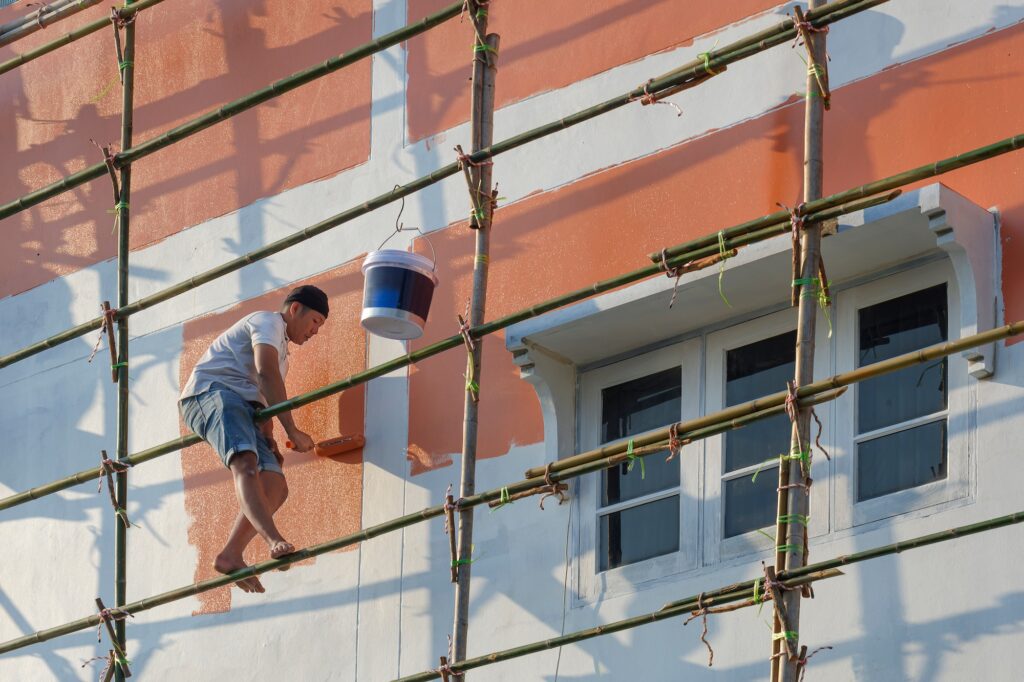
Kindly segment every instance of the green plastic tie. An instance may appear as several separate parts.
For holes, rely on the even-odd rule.
[[[122,367],[127,367],[129,362],[125,361],[124,362],[120,362],[112,364],[111,367],[112,371]]]
[[[484,52],[488,51],[497,54],[498,50],[491,46],[486,44],[478,43],[474,45],[473,52]]]
[[[777,461],[781,463],[798,460],[807,463],[810,461],[810,451],[799,452],[787,454],[781,454],[775,457],[770,458],[761,462],[751,479],[752,483],[756,482],[757,477],[764,467]]]
[[[725,241],[724,230],[719,230],[718,235],[719,252],[721,259],[719,269],[718,288],[720,296],[723,301],[728,307],[732,307],[723,290],[723,281],[725,270],[725,262],[729,257]]]
[[[129,209],[129,203],[124,201],[119,201],[114,207],[114,212],[118,213],[123,210]]]
[[[782,631],[784,632],[774,633],[772,638],[774,642],[775,641],[783,639],[794,641],[797,641],[799,638],[797,631]]]
[[[634,453],[634,442],[632,438],[628,442],[626,454],[629,463],[627,466],[627,473],[632,471],[636,461],[639,460],[640,464],[641,480],[645,480],[645,468],[644,459],[637,457]]]
[[[704,62],[704,68],[707,73],[711,75],[718,75],[719,72],[714,71],[710,66],[711,52],[703,52],[698,54],[698,58],[702,58]]]
[[[778,516],[778,523],[798,523],[804,526],[808,526],[810,519],[809,515],[795,514],[787,514]]]
[[[470,556],[465,559],[458,559],[452,560],[451,565],[452,569],[462,565],[468,565],[474,563],[477,559],[472,558],[472,554],[475,549],[475,545],[471,545],[471,549]]]
[[[130,67],[134,67],[134,61],[129,60],[119,62],[119,70],[123,72],[125,70]]]
[[[801,551],[803,547],[801,544],[784,544],[776,546],[776,551],[781,553],[785,553]]]
[[[496,506],[490,509],[491,513],[500,509],[506,505],[512,503],[509,492],[508,487],[501,487],[500,495],[499,504]]]

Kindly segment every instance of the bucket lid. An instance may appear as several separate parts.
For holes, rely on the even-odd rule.
[[[429,258],[419,254],[395,249],[385,249],[369,253],[363,262],[361,270],[364,274],[370,267],[381,266],[396,266],[416,271],[430,278],[436,287],[438,279],[434,271],[434,265]]]

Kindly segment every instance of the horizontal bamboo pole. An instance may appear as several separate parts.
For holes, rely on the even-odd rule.
[[[650,95],[655,95],[696,79],[705,79],[720,68],[794,39],[797,33],[790,18],[775,26],[707,54],[708,59],[698,58],[673,71],[617,97],[559,120],[528,131],[470,155],[473,162],[479,162],[603,114]],[[382,37],[350,52],[298,73],[177,127],[160,136],[114,155],[115,168],[136,161],[202,130],[362,58],[409,38],[459,14],[464,3],[458,2],[421,21]],[[0,220],[107,174],[106,164],[98,163],[1,206]],[[806,15],[813,25],[823,27],[851,14],[867,10],[889,0],[839,0]],[[388,194],[391,202],[460,171],[458,163],[453,163],[426,177],[432,180],[421,186],[415,182],[405,186],[410,190]]]
[[[814,213],[853,200],[889,191],[895,188],[947,173],[1006,153],[1024,148],[1024,134],[1020,134],[992,144],[910,170],[820,199],[806,203],[804,207],[804,213]],[[787,211],[780,211],[727,229],[722,234],[727,240],[774,225],[791,221]],[[718,236],[716,234],[699,238],[670,248],[667,252],[667,256],[676,256],[717,245]],[[660,251],[647,255],[653,262],[660,262],[662,255]]]
[[[449,663],[450,671],[457,673],[547,650],[674,617],[694,613],[702,607],[710,608],[725,604],[746,601],[751,605],[755,604],[754,594],[764,595],[764,577],[686,598],[666,605],[658,611],[506,650],[491,653],[463,661]],[[996,529],[1024,522],[1024,510],[1013,514],[959,527],[808,565],[792,571],[778,573],[778,581],[789,588],[798,586],[794,579],[817,580],[836,576],[832,571],[839,567]],[[441,677],[440,673],[432,670],[400,678],[394,682],[423,682]]]
[[[15,21],[0,26],[0,47],[8,45],[54,24],[101,2],[101,0],[59,0],[39,9],[30,14]]]
[[[238,580],[257,575],[300,561],[343,548],[445,514],[445,505],[441,504],[391,520],[321,544],[302,549],[287,556],[258,563],[231,574],[206,580],[125,605],[124,609],[130,613],[135,613],[230,584]],[[92,616],[0,644],[0,654],[98,625],[98,616]],[[521,480],[506,486],[458,499],[457,506],[462,509],[480,506],[507,496],[534,489],[547,482],[544,478]],[[610,458],[604,463],[593,462],[551,476],[556,483],[616,465],[619,459]],[[729,423],[715,425],[724,431],[735,427]],[[658,451],[651,449],[636,455],[642,458]],[[772,416],[773,412],[766,410],[762,417]],[[747,423],[755,416],[748,415]],[[819,402],[827,398],[817,397]]]
[[[702,608],[713,609],[728,604],[737,604],[731,610],[752,606],[771,600],[770,596],[753,599],[754,583],[758,583],[758,590],[763,590],[764,578],[746,583],[738,583],[666,604],[659,610],[517,647],[491,653],[458,662],[454,661],[449,663],[450,674],[460,674],[469,670],[577,643],[598,637],[677,617],[694,615]],[[841,571],[831,569],[792,579],[778,580],[784,588],[795,589],[823,580],[844,575]],[[394,682],[424,682],[443,677],[439,670],[429,670],[392,680]]]
[[[106,16],[83,26],[39,47],[0,63],[0,76],[33,60],[78,40],[88,35],[110,27],[111,23],[110,17]],[[135,16],[139,12],[159,4],[165,0],[141,0],[126,7],[118,8],[118,15],[125,19]],[[98,2],[88,2],[88,6]],[[0,44],[4,44],[2,40],[0,36]],[[104,164],[104,174],[106,169]]]
[[[923,349],[903,354],[799,387],[797,394],[802,399],[833,389],[844,387],[864,380],[961,352],[965,350],[1006,338],[1024,334],[1024,320],[1015,323],[956,340],[933,345]],[[771,395],[725,409],[703,417],[678,423],[676,427],[680,435],[731,418],[785,404],[788,392],[781,391]],[[627,443],[621,442],[555,461],[550,465],[552,471],[560,471],[626,452]],[[662,428],[631,439],[634,447],[643,447],[667,439],[670,428]],[[528,478],[542,476],[547,467],[533,467],[524,474]]]

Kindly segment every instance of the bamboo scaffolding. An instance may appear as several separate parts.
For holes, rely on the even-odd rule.
[[[487,9],[473,1],[468,7],[474,27],[471,120],[471,148],[473,154],[493,144],[495,93],[495,79],[500,38],[497,34],[487,34]],[[492,164],[469,167],[470,184],[468,189],[474,210],[470,225],[475,227],[475,248],[472,291],[467,324],[475,327],[484,321],[486,304],[490,235],[493,220],[492,181]],[[469,625],[474,517],[475,508],[459,509],[452,645],[451,657],[459,659],[466,657]],[[465,498],[474,494],[479,424],[479,397],[483,343],[468,343],[463,432],[460,471],[460,497]]]
[[[129,295],[131,163],[120,168],[120,195],[115,210],[118,232],[118,266],[117,303],[119,308],[128,305]],[[118,319],[117,403],[116,458],[122,464],[128,456],[129,418],[129,318]],[[119,68],[122,80],[122,121],[120,145],[122,149],[130,148],[133,136],[134,92],[134,69],[136,34],[136,21],[130,21],[124,25],[124,45]],[[115,606],[122,609],[127,600],[127,533],[129,524],[126,515],[123,523],[116,513],[113,520],[115,527]],[[125,466],[117,474],[117,509],[128,510],[128,474]],[[115,650],[127,652],[126,618],[114,622]],[[114,672],[116,682],[122,682],[130,674],[119,658]],[[119,40],[119,27],[114,24],[115,39]],[[125,0],[125,8],[132,7],[131,0]]]
[[[114,617],[128,612],[134,614],[192,596],[355,544],[444,514],[444,505],[438,505],[317,545],[303,549],[281,558],[264,561],[232,573],[185,586],[127,604],[123,609],[112,609]],[[918,537],[808,565],[790,572],[781,572],[778,577],[783,583],[849,565],[1024,522],[1024,510],[1010,514]],[[58,626],[0,643],[0,655],[9,652],[97,626],[100,622],[99,615],[92,615]],[[451,667],[463,670],[559,646],[559,637],[538,643],[455,663]],[[754,594],[755,585],[763,592],[763,577],[743,583],[738,583],[712,602],[710,591],[703,593],[702,604],[708,606],[742,600]],[[525,482],[478,494],[459,503],[478,506],[501,496],[504,489],[509,491]],[[683,608],[690,612],[696,608],[699,595],[665,605],[662,609]],[[588,631],[594,636],[615,631],[608,626],[599,626]],[[569,476],[569,472],[564,472],[555,479],[563,480]],[[639,625],[650,621],[638,621],[627,627]],[[411,678],[404,678],[402,682],[411,682]]]
[[[798,33],[792,19],[786,19],[775,27],[761,31],[690,62],[629,92],[559,120],[517,135],[471,156],[474,162],[479,162],[639,100],[646,96],[658,96],[661,92],[706,76],[722,67],[793,40]],[[459,1],[441,11],[344,54],[293,75],[172,129],[133,148],[124,150],[114,156],[114,167],[138,160],[213,125],[381,50],[403,41],[459,14],[464,3]],[[102,176],[107,168],[101,163],[86,168],[47,186],[33,191],[0,207],[0,220]],[[819,11],[807,13],[808,22],[817,27],[821,27],[884,3],[889,0],[837,0]],[[387,195],[393,201],[460,171],[458,164],[452,163]]]
[[[765,593],[764,578],[757,578],[667,604],[658,611],[506,650],[494,652],[463,661],[452,661],[449,665],[453,672],[469,670],[613,633],[677,616],[691,614],[700,608],[739,602],[748,602],[743,606],[754,605],[758,600],[753,596]],[[930,534],[811,564],[792,571],[783,571],[778,574],[779,582],[788,587],[802,586],[814,581],[835,576],[831,572],[838,568],[935,544],[1024,522],[1024,510],[1011,514]],[[401,678],[394,682],[422,682],[439,677],[437,671],[426,671]]]
[[[367,370],[320,388],[271,406],[260,413],[262,417],[272,417],[385,375],[442,352],[463,345],[462,335],[455,335]],[[478,339],[528,318],[567,304],[571,296],[579,296],[578,300],[625,284],[622,277],[596,284],[591,287],[506,316],[469,330],[469,336]],[[50,495],[98,477],[100,468],[94,467],[8,497],[0,500],[0,511]],[[954,348],[950,353],[1024,333],[1024,321],[947,343]],[[182,449],[202,441],[197,435],[187,435],[168,441],[127,458],[131,464],[140,464]],[[800,389],[800,396],[811,395],[831,387],[828,382],[839,382],[835,386],[844,386],[859,380],[859,373],[868,368],[862,368],[846,375],[839,375],[823,382],[816,382]],[[744,407],[754,410],[784,404],[786,393],[780,392],[751,403],[746,403],[716,414],[741,415]],[[552,469],[566,468],[578,461],[579,455],[552,463]],[[647,276],[663,271],[652,265],[641,269]],[[532,469],[526,475],[531,477],[543,475],[544,469]],[[885,361],[909,358],[913,353]],[[702,424],[706,420],[693,420]]]
[[[134,314],[304,241],[459,172],[459,163],[453,163],[394,190],[282,239],[142,299],[117,312],[119,317]],[[841,205],[866,196],[947,172],[1024,147],[1024,133],[978,149],[831,196],[818,202],[806,214]],[[103,317],[98,317],[0,358],[0,368],[81,336],[102,326]],[[789,222],[789,213],[777,212],[721,231],[728,240]],[[536,134],[536,139],[553,131],[547,129],[560,124],[549,124],[499,143],[471,157],[475,162],[483,161],[527,142],[523,137]],[[671,258],[717,243],[714,237],[684,243],[665,250]],[[588,111],[596,111],[605,105],[599,105],[576,115],[583,116]],[[561,127],[567,127],[569,119],[562,119]],[[661,260],[660,253],[651,260]]]
[[[117,311],[117,319],[140,312],[279,252],[439,181],[430,179],[445,171],[444,178],[459,171],[457,162],[349,210],[296,233],[136,301]],[[804,211],[805,223],[825,220],[869,206],[875,193],[889,191],[902,185],[933,177],[1024,148],[1024,133],[970,151],[826,197]],[[650,258],[660,266],[642,268],[551,300],[482,326],[482,334],[491,333],[510,325],[586,298],[660,273],[661,252]],[[786,232],[790,223],[790,213],[780,211],[721,230],[728,249],[757,242]],[[104,318],[100,316],[6,355],[0,357],[0,369],[101,328]],[[681,265],[691,260],[719,252],[717,236],[694,240],[664,249],[670,266]],[[490,158],[501,153],[500,143],[490,149]],[[462,338],[455,336],[447,340],[459,344]]]
[[[52,25],[99,3],[102,0],[59,0],[39,9],[18,20],[0,26],[0,47],[8,45]]]
[[[409,354],[381,364],[280,404],[268,407],[260,415],[270,417],[332,395],[462,345],[464,340],[460,333]],[[611,289],[664,272],[659,266],[648,266],[623,276],[598,282],[587,287],[468,330],[469,338],[478,339],[516,323]],[[94,467],[0,500],[0,511],[52,494],[98,477],[100,470]],[[138,464],[201,442],[198,437],[190,434],[132,455],[129,459],[132,464]],[[839,214],[840,208],[813,215],[810,219],[820,219]],[[669,260],[669,267],[686,265],[683,261]],[[856,207],[859,202],[853,202],[847,207]],[[878,201],[872,198],[868,203]]]
[[[62,37],[22,54],[0,63],[0,75],[8,72],[53,51],[93,33],[103,30],[111,25],[111,20],[109,16],[90,23],[66,34]],[[121,19],[128,19],[135,16],[139,12],[159,4],[165,0],[142,0],[115,11]]]
[[[792,416],[791,453],[797,453],[797,457],[782,459],[779,464],[778,479],[775,566],[790,570],[804,566],[809,551],[806,524],[793,519],[806,519],[809,514],[811,439],[811,409],[797,406]],[[821,225],[817,222],[800,231],[798,253],[794,253],[793,294],[798,300],[798,318],[793,387],[799,387],[812,381],[819,291],[825,291],[828,282],[814,283],[819,274],[821,251]],[[804,137],[803,203],[821,199],[823,182],[824,110],[825,96],[817,70],[807,72]],[[774,682],[796,682],[800,671],[798,661],[801,590],[792,590],[780,595],[782,599],[775,601],[770,679]],[[825,63],[826,55],[824,34],[801,30],[808,54],[808,63],[816,65]],[[810,11],[821,6],[825,0],[809,0]],[[803,20],[802,10],[798,6],[794,11],[798,20]],[[805,463],[802,455],[806,450],[808,459]]]

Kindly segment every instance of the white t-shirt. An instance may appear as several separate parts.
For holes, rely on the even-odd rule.
[[[253,350],[257,344],[267,344],[277,349],[281,376],[286,377],[288,365],[288,341],[286,333],[286,324],[280,313],[263,311],[250,314],[236,323],[217,338],[196,364],[179,398],[182,399],[208,391],[212,383],[217,382],[225,385],[249,401],[259,402],[266,406],[267,402],[260,392]]]

